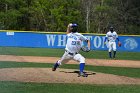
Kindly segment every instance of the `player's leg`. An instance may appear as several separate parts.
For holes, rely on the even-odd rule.
[[[61,59],[57,61],[54,65],[52,69],[52,71],[55,71],[62,63],[66,63],[67,62],[74,57],[70,55],[66,52],[65,52],[61,58]]]
[[[80,64],[79,63],[79,67],[80,73],[79,71],[79,76],[87,77],[88,75],[84,73],[85,62],[85,58],[80,54],[76,54],[73,59],[79,62]]]
[[[116,56],[116,42],[113,42],[113,58],[117,57]]]
[[[112,58],[112,42],[107,43],[110,45],[108,45],[109,49],[108,50],[109,54],[109,58]]]

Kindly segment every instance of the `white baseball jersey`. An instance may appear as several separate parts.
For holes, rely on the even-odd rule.
[[[115,42],[117,40],[115,39],[119,37],[118,36],[116,32],[114,30],[113,33],[110,31],[108,32],[107,32],[106,36],[108,41],[111,42]]]
[[[75,33],[71,33],[67,34],[67,41],[66,48],[65,49],[72,53],[75,53],[80,51],[82,45],[82,41],[88,40],[87,39],[87,38],[81,34],[77,32]]]

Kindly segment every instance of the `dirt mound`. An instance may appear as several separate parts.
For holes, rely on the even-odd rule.
[[[12,81],[27,82],[31,82],[54,83],[74,83],[91,84],[140,84],[140,79],[136,78],[138,79],[128,77],[120,76],[109,74],[98,73],[92,72],[87,71],[88,77],[76,77],[78,76],[78,72],[77,70],[69,69],[58,69],[58,70],[54,72],[47,68],[3,68],[5,69],[0,69],[0,81]]]
[[[92,84],[140,84],[140,78],[132,78],[123,76],[119,76],[110,74],[99,73],[91,72],[87,71],[88,77],[76,77],[78,76],[78,72],[77,70],[65,69],[58,69],[58,70],[54,72],[47,68],[2,68],[4,69],[0,69],[0,81],[10,81],[29,82],[33,82],[52,83],[73,83]],[[140,61],[136,61],[120,60],[112,60],[94,59],[86,59],[86,64],[90,65],[101,66],[108,66],[121,67],[125,67],[140,68]],[[26,62],[45,63],[54,63],[60,58],[54,57],[43,57],[27,56],[23,56],[5,55],[0,55],[0,61],[7,61]],[[73,61],[71,61],[67,64],[78,64],[80,63]]]

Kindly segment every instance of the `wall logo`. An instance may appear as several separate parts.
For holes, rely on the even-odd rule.
[[[125,40],[125,42],[124,47],[129,50],[132,50],[138,47],[138,44],[135,39],[131,38],[129,38]]]

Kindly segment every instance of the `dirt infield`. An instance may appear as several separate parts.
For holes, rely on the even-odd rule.
[[[87,71],[86,72],[88,75],[88,77],[77,77],[78,75],[78,71],[77,70],[69,69],[60,69],[60,68],[56,71],[55,72],[51,71],[51,68],[3,68],[1,69],[0,70],[0,81],[10,81],[29,82],[33,82],[52,83],[75,83],[94,84],[140,84],[140,78],[133,78],[122,76],[116,76],[118,75],[100,73]],[[91,65],[102,66],[106,66],[123,67],[127,67],[140,68],[140,61],[136,61],[120,60],[106,60],[100,59],[102,60],[96,59],[87,59],[86,62],[86,64]],[[39,57],[25,56],[1,55],[0,56],[0,61],[10,61],[23,62],[27,62],[46,63],[54,63],[60,58],[50,57]],[[71,64],[79,64],[76,62],[72,61],[68,63]]]

